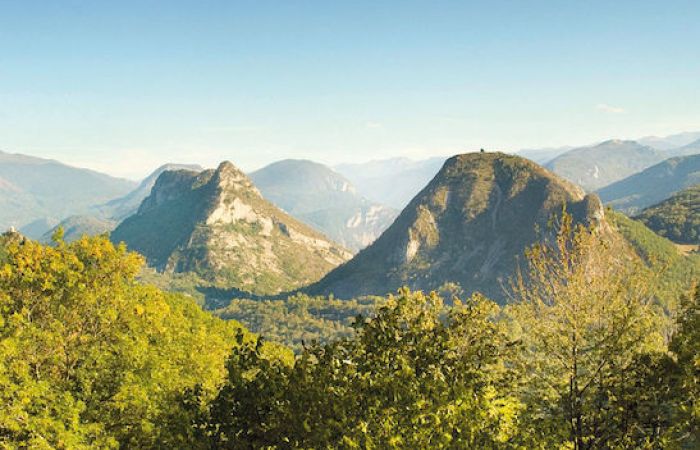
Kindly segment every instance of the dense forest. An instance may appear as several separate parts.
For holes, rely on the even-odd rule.
[[[605,232],[576,225],[565,215],[553,237],[529,248],[523,268],[508,286],[510,301],[503,307],[479,294],[460,299],[458,288],[423,294],[403,289],[386,298],[361,300],[324,310],[321,300],[300,296],[284,306],[268,302],[263,308],[277,310],[280,320],[307,315],[343,324],[334,336],[294,336],[295,352],[250,333],[235,321],[225,321],[205,312],[188,296],[168,293],[136,281],[143,259],[102,237],[86,238],[67,244],[56,234],[54,247],[11,236],[4,237],[0,279],[0,448],[170,448],[177,449],[324,448],[696,448],[700,443],[700,354],[700,291],[695,287],[674,299],[672,308],[659,295],[661,273],[639,258],[630,257],[625,242],[606,239]],[[231,304],[253,316],[260,307],[243,300]]]
[[[637,218],[659,234],[679,243],[696,245],[700,244],[700,183],[677,193],[665,200],[644,210]]]
[[[213,313],[224,319],[239,320],[249,328],[271,340],[284,343],[297,353],[301,352],[305,344],[315,342],[326,343],[336,339],[349,337],[354,334],[353,324],[358,316],[369,317],[373,315],[376,306],[384,300],[379,297],[367,297],[358,299],[344,300],[322,297],[313,297],[299,293],[282,300],[255,299],[233,299],[230,304],[223,308],[214,310]]]

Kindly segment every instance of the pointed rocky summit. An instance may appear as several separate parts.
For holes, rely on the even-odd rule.
[[[415,289],[434,290],[447,282],[456,282],[468,293],[479,291],[497,300],[504,301],[503,286],[514,272],[525,250],[540,238],[553,214],[561,213],[564,204],[577,221],[591,223],[603,220],[603,207],[595,195],[585,196],[584,191],[525,158],[499,153],[470,153],[450,158],[435,177],[409,204],[390,227],[371,245],[359,253],[350,261],[332,271],[308,290],[315,294],[333,294],[341,299],[365,295],[383,295],[405,285]]]
[[[264,199],[246,175],[229,162],[223,162],[217,169],[200,172],[184,170],[163,172],[158,178],[149,196],[143,201],[136,214],[126,219],[111,235],[113,241],[126,243],[129,248],[143,254],[151,266],[162,272],[179,273],[193,273],[213,283],[258,294],[272,294],[297,288],[317,280],[334,267],[350,258],[349,252],[285,213]]]

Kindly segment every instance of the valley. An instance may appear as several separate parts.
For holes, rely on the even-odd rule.
[[[0,450],[700,450],[700,101],[700,1],[567,1],[233,1],[0,1]]]
[[[434,158],[422,161],[399,159],[330,167],[307,160],[282,160],[246,175],[230,163],[222,163],[216,171],[193,164],[165,164],[121,196],[69,210],[67,218],[39,217],[31,223],[59,223],[41,235],[26,233],[48,243],[59,226],[67,243],[86,235],[110,234],[112,240],[144,255],[150,268],[141,278],[164,288],[186,293],[208,309],[220,310],[236,299],[280,301],[297,294],[343,298],[379,298],[404,286],[431,292],[453,284],[462,295],[480,292],[502,303],[507,302],[507,285],[518,269],[526,249],[547,235],[548,222],[565,208],[578,223],[612,231],[605,204],[643,221],[658,233],[672,239],[690,259],[697,241],[691,229],[665,228],[652,215],[684,217],[692,224],[698,212],[694,200],[681,210],[673,195],[698,184],[695,134],[687,133],[665,138],[642,138],[640,142],[611,140],[591,146],[522,151],[555,172],[523,158],[496,152],[466,154],[448,159]],[[21,170],[16,164],[38,164],[44,160],[16,155],[0,161],[0,171]],[[594,185],[584,181],[584,186],[596,188],[601,200],[578,187],[569,173],[596,174]],[[676,205],[666,211],[652,205],[666,199]],[[638,166],[621,170],[620,161],[634,160]],[[579,168],[574,161],[594,162],[594,169]],[[386,197],[383,193],[403,193],[403,200]],[[401,212],[376,200],[403,207]],[[72,199],[60,202],[65,205],[76,204]],[[618,181],[605,176],[614,173]]]
[[[453,406],[462,395],[443,397],[456,388],[481,397],[480,404],[443,417],[441,427],[473,426],[469,434],[452,433],[451,441],[472,445],[477,441],[495,449],[504,433],[525,444],[562,441],[554,436],[520,429],[507,412],[494,412],[492,401],[523,411],[517,420],[536,425],[542,420],[527,415],[532,408],[552,407],[535,373],[557,386],[559,399],[569,395],[561,381],[573,375],[592,386],[592,394],[577,393],[584,403],[611,388],[619,389],[652,376],[661,384],[648,388],[661,393],[686,366],[685,336],[698,330],[684,324],[700,298],[692,282],[700,277],[700,255],[697,250],[698,184],[693,184],[695,155],[673,157],[599,190],[601,196],[620,192],[625,201],[613,200],[606,205],[598,196],[527,158],[505,153],[480,151],[449,157],[424,186],[410,188],[416,195],[399,211],[363,196],[350,180],[326,166],[306,160],[284,160],[247,175],[228,160],[209,170],[196,165],[163,165],[131,191],[78,210],[43,235],[41,244],[14,230],[0,236],[0,300],[16,317],[29,307],[40,316],[7,322],[23,348],[38,355],[59,340],[62,358],[97,359],[84,368],[41,357],[27,358],[11,351],[0,355],[19,369],[40,360],[41,367],[51,367],[52,393],[72,392],[95,420],[95,427],[110,425],[96,437],[86,434],[87,425],[60,434],[61,438],[94,444],[100,439],[148,448],[172,441],[175,448],[228,448],[228,433],[251,433],[243,441],[258,449],[292,441],[301,448],[330,440],[307,429],[296,420],[339,433],[356,443],[368,438],[383,443],[382,431],[356,432],[335,414],[362,414],[356,395],[384,404],[387,394]],[[29,399],[37,395],[30,376],[0,394],[15,412],[23,410],[14,391]],[[587,342],[585,370],[569,376],[567,366],[580,338]],[[124,418],[123,407],[138,412],[140,427],[136,434],[108,417]],[[613,443],[625,429],[592,406],[581,413],[607,421]],[[419,448],[435,441],[435,436],[423,427],[407,436]],[[499,420],[483,429],[468,418],[487,410]],[[643,414],[633,421],[639,440],[646,439],[649,417]],[[643,361],[662,357],[669,334],[667,372]],[[684,394],[668,394],[668,408],[679,412]],[[552,413],[544,419],[566,430],[565,414]],[[92,397],[123,398],[118,405],[91,402]],[[593,367],[603,367],[604,382],[587,374]],[[280,405],[249,416],[249,411],[271,402]],[[49,424],[66,422],[66,416],[50,412]],[[316,402],[335,401],[332,412],[323,410]],[[653,411],[659,400],[637,399]],[[295,426],[272,425],[258,432],[262,420]],[[84,334],[85,323],[102,333],[95,336]],[[639,214],[627,216],[631,204],[644,207]],[[377,187],[377,180],[355,179],[359,183]],[[194,430],[209,430],[184,437],[179,430]],[[645,367],[652,375],[634,373],[634,367]],[[127,392],[136,388],[145,396],[130,397]],[[668,426],[663,435],[675,437],[675,428]],[[109,381],[113,372],[126,378]],[[669,198],[645,207],[661,196]],[[398,188],[409,193],[408,182]]]

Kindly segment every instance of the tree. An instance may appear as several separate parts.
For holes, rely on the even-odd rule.
[[[687,442],[690,446],[700,446],[700,288],[696,285],[690,294],[682,301],[677,321],[678,327],[670,343],[670,348],[676,358],[679,371],[678,383],[676,393],[678,417],[674,426],[675,437],[682,442]]]
[[[141,257],[111,244],[106,238],[84,238],[69,245],[59,240],[54,248],[29,241],[9,245],[4,263],[0,267],[0,422],[0,448],[194,448],[196,443],[191,429],[192,413],[181,404],[182,392],[199,384],[204,396],[213,397],[225,374],[224,362],[239,333],[243,333],[247,342],[255,339],[234,322],[226,323],[205,313],[189,299],[138,284],[135,278],[142,265]]]
[[[608,447],[614,444],[614,439],[628,436],[633,423],[633,408],[621,401],[635,378],[640,355],[664,350],[663,342],[652,306],[652,274],[627,246],[604,228],[588,228],[573,223],[572,217],[564,212],[555,235],[533,246],[527,253],[527,267],[510,283],[514,305],[509,308],[509,314],[520,331],[523,347],[519,362],[527,379],[523,393],[530,427],[523,435],[538,436],[547,447],[555,447],[567,441],[575,449]],[[646,434],[638,439],[647,440]]]
[[[512,373],[502,362],[512,350],[504,324],[495,320],[499,310],[497,305],[478,295],[445,311],[441,299],[434,293],[427,295],[401,290],[398,296],[390,296],[371,321],[358,317],[356,336],[323,345],[316,344],[306,348],[291,368],[260,357],[253,346],[235,348],[230,360],[228,380],[211,406],[210,415],[205,421],[215,448],[327,448],[331,445],[342,448],[490,448],[507,445],[517,431],[517,420],[521,405],[511,393]]]

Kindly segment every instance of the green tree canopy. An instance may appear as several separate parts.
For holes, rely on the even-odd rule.
[[[357,336],[322,345],[318,344],[305,348],[293,368],[261,358],[256,347],[251,345],[235,349],[229,361],[229,378],[202,423],[208,430],[215,448],[394,448],[494,448],[511,440],[517,431],[517,420],[521,405],[512,394],[513,373],[502,363],[512,351],[504,324],[495,320],[500,311],[497,305],[478,295],[449,309],[445,318],[442,300],[435,294],[427,295],[401,290],[397,296],[391,296],[372,320],[357,319]]]
[[[188,387],[200,385],[205,393],[214,393],[225,375],[224,361],[239,333],[244,333],[246,342],[255,339],[234,322],[224,322],[205,313],[189,299],[137,284],[134,279],[143,264],[140,257],[112,244],[106,238],[84,238],[69,245],[59,241],[54,248],[29,241],[9,243],[4,263],[0,267],[0,422],[0,448],[161,448],[165,447],[186,448],[192,443],[187,410],[181,405],[181,393]]]

